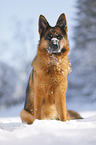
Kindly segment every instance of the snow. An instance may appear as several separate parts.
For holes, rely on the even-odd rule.
[[[12,107],[0,113],[0,145],[8,145],[12,144],[17,145],[21,145],[28,144],[28,143],[36,145],[40,144],[45,145],[51,145],[56,144],[65,145],[63,144],[70,145],[68,144],[77,145],[95,145],[96,143],[96,111],[87,111],[79,112],[84,119],[78,120],[73,120],[65,122],[54,120],[35,120],[33,124],[32,125],[28,125],[24,123],[22,123],[20,118],[19,115],[21,108],[22,110],[23,105],[22,103],[22,105],[18,105],[14,107]]]

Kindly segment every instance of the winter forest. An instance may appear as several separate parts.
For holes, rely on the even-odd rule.
[[[89,145],[96,145],[96,136],[94,135],[89,141],[90,134],[95,134],[96,134],[96,77],[96,15],[96,0],[65,0],[53,1],[49,0],[48,2],[43,0],[39,1],[37,0],[33,1],[29,0],[19,0],[15,1],[9,0],[0,1],[0,16],[1,20],[0,25],[0,84],[0,135],[3,134],[0,138],[0,145],[6,145],[7,141],[9,141],[9,144],[13,143],[17,138],[22,140],[20,140],[14,144],[23,144],[22,139],[29,141],[29,143],[38,144],[39,142],[34,140],[40,140],[41,144],[54,144],[59,143],[62,145],[65,143],[69,145],[70,142],[67,135],[69,134],[71,139],[73,139],[72,144],[77,144],[78,142],[72,138],[78,133],[79,135],[85,132],[79,139],[80,144]],[[77,123],[73,130],[72,129],[71,125],[74,126],[75,122],[70,122],[69,124],[69,128],[67,128],[68,122],[66,124],[55,122],[43,122],[45,128],[43,127],[42,122],[37,120],[31,127],[22,125],[20,121],[19,114],[24,105],[26,94],[26,90],[27,84],[32,67],[32,61],[36,55],[39,40],[38,25],[38,19],[40,14],[43,14],[48,20],[50,25],[55,26],[58,16],[64,12],[67,18],[68,30],[68,36],[70,48],[70,52],[69,57],[72,67],[72,72],[68,76],[68,88],[66,93],[66,97],[67,105],[68,109],[76,110],[84,116],[85,114],[85,121],[81,122],[76,122]],[[91,122],[92,126],[90,127],[85,124],[81,124],[81,130],[77,133],[78,127],[76,127],[82,123],[86,123]],[[10,125],[8,125],[8,118],[14,119],[10,121]],[[46,142],[41,140],[43,136],[46,140]],[[34,139],[31,143],[31,138],[32,134]],[[13,133],[11,141],[11,136],[8,132]],[[64,131],[63,133],[63,128],[67,132],[66,136]],[[86,129],[88,129],[88,133],[86,137]],[[29,136],[24,132],[29,132]],[[45,130],[40,132],[40,128],[41,129]],[[65,141],[62,140],[65,136]],[[53,130],[52,134],[49,133]],[[90,113],[92,117],[90,119]],[[70,129],[70,134],[68,133]],[[51,134],[53,137],[51,139]],[[33,129],[34,133],[31,130]],[[53,124],[53,126],[50,125]]]

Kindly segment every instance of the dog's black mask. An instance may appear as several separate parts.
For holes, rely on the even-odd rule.
[[[52,37],[52,34],[51,34],[47,36],[46,39],[47,41],[48,39],[49,47],[45,49],[47,49],[47,50],[50,54],[55,53],[53,54],[57,53],[60,53],[62,48],[60,46],[60,41],[62,37],[61,35],[55,34],[58,36]]]
[[[46,41],[47,39],[48,44],[46,48],[47,51],[49,51],[47,52],[51,54],[60,53],[64,46],[63,46],[61,41],[67,37],[67,26],[65,14],[61,14],[59,18],[58,19],[57,23],[56,23],[55,27],[51,27],[45,17],[41,15],[39,19],[39,27],[40,39],[42,39],[42,36]]]

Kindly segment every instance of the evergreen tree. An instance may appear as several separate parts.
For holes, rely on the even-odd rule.
[[[67,92],[68,98],[69,100],[74,97],[76,98],[74,99],[81,102],[82,101],[95,102],[96,100],[96,0],[78,0],[77,3],[77,10],[78,8],[77,17],[78,24],[79,25],[75,26],[74,40],[75,40],[75,46],[72,51],[71,55],[72,71],[68,78],[69,82],[69,88]]]

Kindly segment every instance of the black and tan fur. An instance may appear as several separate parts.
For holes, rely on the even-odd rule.
[[[37,54],[35,58],[32,63],[33,69],[30,75],[30,76],[26,93],[26,99],[24,108],[21,112],[20,115],[23,122],[27,122],[29,124],[34,123],[32,122],[36,119],[58,119],[62,121],[64,121],[72,119],[81,119],[81,116],[76,112],[71,110],[67,111],[65,94],[67,89],[67,76],[70,71],[71,70],[70,65],[68,58],[69,49],[69,45],[67,37],[67,24],[65,14],[61,14],[57,22],[55,27],[51,27],[47,21],[44,16],[40,15],[39,20],[39,26],[40,42],[39,42]]]

